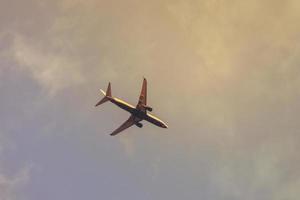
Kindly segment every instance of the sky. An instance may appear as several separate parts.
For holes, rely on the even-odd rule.
[[[68,200],[99,199],[192,200],[298,200],[300,196],[300,144],[299,120],[300,116],[300,57],[300,3],[296,0],[247,0],[243,1],[207,0],[50,0],[0,0],[0,9],[0,200]],[[112,94],[132,104],[137,103],[143,77],[148,79],[148,105],[154,108],[153,113],[169,124],[169,129],[161,129],[145,122],[142,130],[134,126],[113,138],[109,134],[128,118],[129,114],[110,103],[94,107],[101,97],[100,88],[106,89],[108,82],[112,82]]]

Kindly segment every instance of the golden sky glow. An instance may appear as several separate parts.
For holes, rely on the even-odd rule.
[[[266,0],[227,1],[223,0],[169,0],[139,1],[70,0],[40,1],[32,0],[21,2],[4,0],[0,5],[0,42],[0,79],[0,90],[5,96],[1,115],[3,131],[0,135],[15,143],[16,149],[11,151],[37,157],[25,156],[20,170],[29,163],[33,162],[33,178],[28,180],[25,196],[32,200],[41,198],[33,188],[36,179],[53,187],[57,182],[50,177],[57,177],[61,169],[75,163],[81,163],[74,167],[75,178],[90,177],[92,186],[75,185],[81,190],[68,189],[81,197],[89,193],[93,199],[100,197],[93,186],[101,185],[105,188],[117,187],[125,199],[190,199],[249,199],[295,200],[299,198],[300,179],[299,172],[300,162],[298,154],[299,146],[300,70],[299,66],[300,40],[300,2],[295,0],[282,1]],[[98,89],[106,87],[108,82],[112,82],[112,94],[134,105],[137,101],[143,75],[148,79],[149,105],[154,108],[154,114],[166,121],[169,127],[166,132],[146,124],[143,129],[133,128],[116,138],[108,138],[108,133],[127,119],[128,114],[108,103],[95,110],[93,106],[101,97]],[[52,144],[65,152],[58,161],[52,148]],[[67,190],[58,192],[65,199],[77,200]],[[117,199],[117,195],[107,188],[103,197]],[[79,154],[70,162],[64,161],[63,156],[71,156],[70,150]],[[95,169],[94,174],[80,174],[80,169]],[[31,145],[18,138],[27,134]],[[40,183],[39,190],[47,194],[46,188]],[[42,155],[49,155],[51,163],[44,160]],[[48,193],[49,199],[60,199],[52,194]],[[0,158],[0,170],[5,167]],[[63,167],[54,168],[59,161]],[[65,146],[60,141],[67,137]],[[67,177],[61,176],[68,186]],[[40,149],[40,155],[32,153]],[[34,170],[46,168],[39,173]],[[3,153],[3,157],[12,155]]]

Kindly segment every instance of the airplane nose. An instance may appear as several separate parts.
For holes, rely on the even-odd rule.
[[[168,128],[168,126],[166,124],[162,124],[163,129],[164,128]]]

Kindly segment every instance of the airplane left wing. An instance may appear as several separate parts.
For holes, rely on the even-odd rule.
[[[109,135],[113,136],[116,135],[126,129],[130,127],[136,123],[138,121],[136,121],[134,116],[132,114],[127,121],[126,121],[118,128]]]

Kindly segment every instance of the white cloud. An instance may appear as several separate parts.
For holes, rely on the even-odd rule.
[[[2,173],[0,175],[0,200],[13,200],[18,199],[18,190],[28,182],[30,177],[30,167],[25,166],[27,167],[22,168],[17,174],[11,177],[6,175]]]
[[[30,172],[32,168],[32,165],[26,165],[18,170],[15,174],[11,175],[7,174],[2,160],[1,159],[3,155],[4,150],[12,149],[14,148],[12,142],[6,138],[3,132],[0,132],[0,200],[15,200],[20,198],[20,195],[19,191],[23,186],[27,184],[30,178]]]
[[[11,52],[13,59],[17,62],[21,69],[25,70],[31,73],[33,78],[51,95],[55,95],[59,91],[66,88],[79,84],[83,82],[83,78],[81,74],[77,63],[68,57],[55,52],[55,50],[50,48],[45,49],[36,45],[32,44],[32,41],[26,40],[26,38],[19,35],[15,35]]]
[[[195,152],[204,143],[210,146],[224,158],[219,164],[219,168],[212,173],[212,177],[216,174],[216,184],[226,195],[250,197],[254,198],[259,188],[269,188],[268,194],[277,194],[283,198],[294,199],[298,196],[299,176],[294,169],[286,170],[285,162],[293,166],[300,166],[292,157],[297,151],[296,145],[283,145],[287,147],[295,146],[295,151],[279,154],[288,150],[281,148],[284,140],[298,141],[298,135],[293,135],[293,129],[298,130],[296,123],[289,122],[298,118],[295,109],[299,98],[298,87],[299,83],[297,66],[299,49],[297,36],[299,24],[296,1],[292,4],[280,5],[272,2],[272,6],[266,6],[264,2],[253,1],[233,3],[222,1],[196,2],[192,0],[173,2],[167,6],[169,13],[168,17],[156,18],[146,9],[135,9],[144,11],[131,13],[133,6],[128,4],[128,9],[120,9],[120,14],[118,8],[127,8],[127,3],[117,7],[98,6],[97,1],[66,0],[62,5],[64,15],[58,17],[54,24],[40,36],[46,40],[39,44],[38,36],[32,41],[27,37],[15,34],[11,54],[23,71],[29,72],[32,76],[51,96],[62,90],[84,82],[80,60],[91,61],[86,56],[86,52],[90,50],[95,58],[102,52],[101,58],[94,61],[102,68],[91,70],[97,73],[97,77],[116,77],[120,74],[128,79],[132,77],[132,72],[142,71],[148,75],[164,81],[151,81],[151,88],[156,88],[152,95],[161,94],[160,88],[167,88],[166,95],[161,95],[158,102],[152,104],[162,109],[161,102],[168,102],[170,117],[175,122],[182,119],[175,117],[181,115],[180,110],[190,111],[191,126],[187,126],[183,123],[172,125],[180,130],[186,129],[187,134],[176,134],[179,142],[193,147]],[[0,194],[6,192],[11,199],[15,190],[26,181],[26,174],[21,171],[17,176],[10,177],[0,174]],[[129,158],[136,155],[136,146],[132,136],[125,134],[120,137],[120,142]],[[79,46],[82,51],[76,51],[77,57],[59,50],[66,48],[74,49]],[[279,145],[269,145],[270,152],[265,153],[257,150],[259,146],[265,146],[268,141]],[[290,174],[294,175],[294,181],[287,181],[280,191],[277,186]],[[159,171],[160,161],[154,161],[152,166],[154,179]],[[205,125],[213,127],[212,134],[198,133]],[[155,16],[160,16],[160,11],[156,9]],[[280,143],[272,138],[276,137],[280,138]],[[277,121],[276,117],[279,113],[281,119]],[[182,96],[178,98],[179,89]],[[139,8],[144,8],[144,6],[135,5]],[[165,87],[157,87],[163,83]],[[132,64],[132,68],[125,67]],[[140,22],[146,22],[147,26]]]

